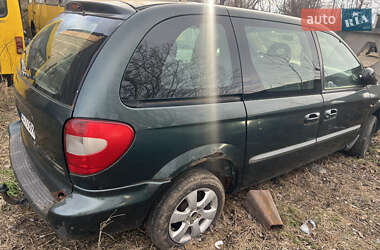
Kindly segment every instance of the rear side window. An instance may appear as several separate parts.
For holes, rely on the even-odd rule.
[[[315,90],[320,81],[320,74],[317,70],[318,61],[317,57],[316,48],[311,33],[303,31],[299,26],[295,25],[264,21],[235,18],[234,23],[238,28],[238,40],[242,53],[244,81],[244,93],[249,94],[255,93],[268,94],[296,94]]]
[[[241,94],[242,86],[236,45],[233,39],[231,24],[227,17],[216,17],[215,36],[211,37],[206,32],[206,25],[199,16],[185,16],[171,19],[163,22],[154,27],[144,38],[136,49],[127,67],[120,91],[121,100],[127,105],[136,106],[155,102],[158,106],[160,101],[177,100],[185,101],[200,98],[227,96]],[[214,41],[213,51],[206,51],[208,41]],[[214,54],[215,66],[210,68],[210,54]]]
[[[0,18],[5,17],[7,14],[7,3],[6,5],[7,0],[0,0]]]
[[[34,81],[34,86],[55,99],[67,105],[71,105],[79,85],[92,58],[101,45],[110,34],[121,22],[120,20],[110,19],[92,16],[86,16],[74,14],[64,14],[44,28],[35,38],[31,43],[27,63],[27,68],[30,72],[31,79]]]
[[[319,42],[321,50],[324,67],[324,71],[325,79],[324,84],[326,89],[330,89],[350,87],[361,85],[360,76],[362,69],[360,64],[358,61],[346,46],[337,38],[330,34],[323,32],[317,32]]]

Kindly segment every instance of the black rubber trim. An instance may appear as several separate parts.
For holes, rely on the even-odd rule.
[[[33,167],[33,163],[30,158],[23,143],[21,133],[21,121],[13,123],[9,126],[10,150],[10,154],[11,164],[17,180],[20,187],[23,191],[26,196],[33,204],[37,209],[41,213],[46,215],[50,207],[54,205],[56,201],[55,199],[48,189],[41,180],[36,172]]]

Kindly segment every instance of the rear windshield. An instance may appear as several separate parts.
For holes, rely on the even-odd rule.
[[[92,16],[86,16],[75,14],[63,14],[49,24],[35,37],[30,46],[27,62],[27,67],[34,86],[60,102],[68,105],[72,104],[78,87],[93,56],[105,40],[120,24],[121,20],[110,19]]]
[[[7,14],[7,8],[6,1],[8,0],[0,0],[0,18],[5,17]]]

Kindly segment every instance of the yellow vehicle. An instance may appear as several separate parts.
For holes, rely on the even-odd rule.
[[[28,0],[28,22],[32,36],[33,36],[38,32],[48,23],[62,12],[63,12],[66,0]]]
[[[0,0],[0,76],[0,80],[5,78],[10,86],[13,80],[13,76],[16,72],[16,68],[20,63],[21,54],[22,56],[24,49],[24,36],[23,31],[21,14],[19,1],[15,0]]]
[[[64,9],[65,3],[69,0],[28,0],[28,22],[31,33],[33,37],[37,33],[47,24],[54,18],[58,16]],[[165,2],[169,1],[178,2],[182,2],[185,0],[165,0]],[[120,0],[126,2],[136,2],[136,0]],[[141,3],[145,0],[140,0]],[[145,1],[146,3],[150,1]]]

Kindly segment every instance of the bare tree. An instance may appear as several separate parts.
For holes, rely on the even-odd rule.
[[[323,1],[323,5],[324,7],[333,8],[369,8],[371,5],[373,1],[371,0],[326,0],[328,1]]]
[[[321,8],[322,6],[322,1],[320,0],[283,0],[283,2],[278,4],[277,3],[277,8],[280,13],[282,14],[299,17],[301,16],[301,9],[306,8]]]
[[[362,8],[366,7],[369,3],[369,1],[367,0],[352,0],[350,1],[346,1],[346,4],[349,5],[345,7],[347,8]]]
[[[257,9],[258,4],[263,1],[261,0],[220,0],[220,4],[223,5],[231,6],[236,7],[244,8],[249,9]]]

